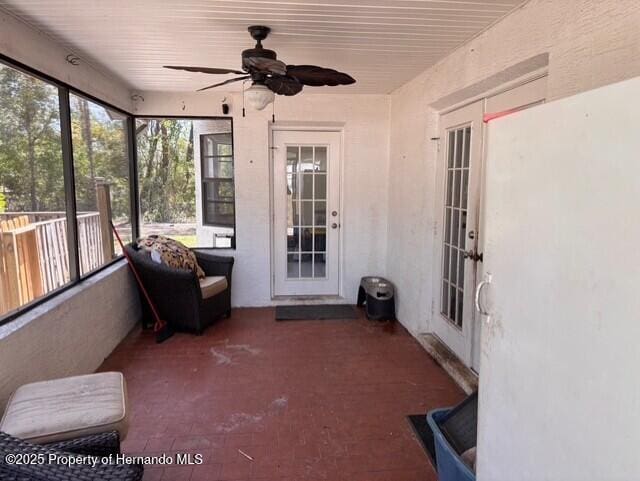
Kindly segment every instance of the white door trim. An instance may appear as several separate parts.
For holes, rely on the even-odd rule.
[[[312,303],[316,301],[322,302],[328,298],[340,302],[345,300],[343,279],[344,273],[344,227],[345,223],[344,208],[344,201],[345,135],[343,122],[313,122],[281,121],[269,123],[268,145],[269,151],[269,216],[270,246],[269,250],[270,256],[270,295],[272,300],[289,300],[295,303]],[[340,134],[339,165],[339,200],[338,217],[342,225],[339,231],[338,274],[338,296],[333,296],[288,296],[276,295],[275,288],[275,268],[274,264],[275,254],[275,235],[274,222],[275,218],[274,187],[274,133],[279,131],[298,132],[336,132]]]

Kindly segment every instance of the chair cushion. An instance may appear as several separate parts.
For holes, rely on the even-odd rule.
[[[127,413],[126,386],[122,373],[114,372],[106,372],[27,384],[17,389],[10,398],[0,424],[0,431],[33,443],[41,444],[77,438],[82,436],[116,430],[120,433],[121,440],[125,438],[127,430]]]
[[[208,276],[200,280],[200,286],[202,294],[203,300],[214,296],[222,292],[227,289],[228,285],[226,277],[222,276]]]

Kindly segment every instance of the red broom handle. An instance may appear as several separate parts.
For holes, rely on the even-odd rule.
[[[139,275],[133,263],[131,258],[127,252],[115,226],[112,221],[110,221],[112,229],[115,234],[124,256],[126,258],[132,272],[152,311],[155,321],[154,328],[154,332],[157,332],[165,326],[166,322],[161,319],[148,293],[145,288]]]

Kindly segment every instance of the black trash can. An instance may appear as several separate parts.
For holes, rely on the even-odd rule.
[[[371,320],[395,320],[395,297],[394,299],[395,290],[393,284],[385,278],[373,276],[366,276],[361,279],[357,302],[358,306],[365,306],[366,317]]]

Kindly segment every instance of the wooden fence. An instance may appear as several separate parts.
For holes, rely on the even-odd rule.
[[[12,310],[64,285],[70,281],[69,260],[69,251],[67,237],[67,220],[64,213],[52,212],[29,212],[25,213],[0,213],[0,315]],[[77,217],[80,270],[81,274],[86,274],[104,264],[113,254],[113,245],[105,248],[103,244],[103,232],[104,226],[99,212],[78,213]]]

